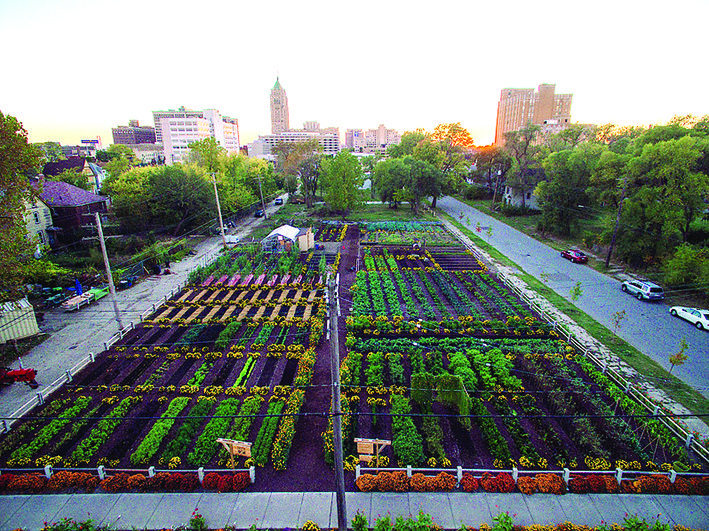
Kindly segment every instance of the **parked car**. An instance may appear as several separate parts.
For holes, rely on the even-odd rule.
[[[254,216],[254,217],[259,218],[264,216],[264,211],[265,210],[259,209],[255,211]]]
[[[290,199],[289,197],[289,202],[293,204],[305,204],[305,200],[303,198],[299,197],[291,197]]]
[[[695,325],[699,330],[709,330],[709,310],[688,307],[676,306],[672,306],[669,311],[671,315],[681,318]]]
[[[581,251],[577,249],[569,249],[561,252],[561,257],[565,258],[569,260],[574,263],[584,263],[588,262],[588,258],[586,254]]]
[[[664,293],[663,288],[656,284],[651,282],[635,280],[629,280],[623,282],[621,286],[622,291],[632,294],[639,300],[646,300],[650,301],[655,300],[660,300],[664,299]]]
[[[274,202],[274,205],[283,205],[283,199],[281,198],[276,198]]]

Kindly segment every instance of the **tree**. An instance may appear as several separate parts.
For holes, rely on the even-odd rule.
[[[124,231],[133,232],[144,230],[152,226],[152,222],[148,205],[151,199],[149,185],[149,176],[157,170],[153,168],[132,168],[125,173],[109,176],[102,185],[102,192],[111,197],[113,210],[119,220]]]
[[[441,143],[451,146],[455,146],[469,149],[474,147],[474,142],[469,132],[459,123],[455,123],[439,124],[430,135],[431,140],[436,143]]]
[[[685,338],[682,338],[680,342],[680,350],[676,353],[669,356],[669,361],[671,365],[670,374],[676,366],[684,364],[688,357],[688,355],[684,352],[688,349],[688,345]]]
[[[534,143],[541,126],[530,124],[516,131],[512,131],[504,133],[505,141],[505,149],[512,159],[512,165],[507,175],[506,185],[522,196],[522,206],[526,206],[526,193],[534,189],[543,178],[544,174],[536,158],[540,148]]]
[[[392,158],[402,158],[408,155],[413,155],[414,149],[420,142],[426,138],[426,132],[422,129],[417,129],[412,132],[406,132],[402,135],[400,143],[387,146],[387,155]]]
[[[627,317],[626,309],[621,311],[617,311],[612,314],[611,318],[615,335],[617,336],[619,330],[623,321]]]
[[[87,190],[92,190],[92,184],[83,173],[74,168],[68,168],[59,174],[51,177],[47,176],[47,180],[65,182],[74,186]]]
[[[375,191],[382,202],[388,202],[392,208],[397,208],[399,203],[402,199],[402,193],[409,183],[409,173],[410,167],[403,163],[403,159],[397,158],[392,158],[381,161],[375,166],[373,182],[375,187]]]
[[[280,171],[285,174],[298,176],[298,165],[305,159],[313,156],[314,154],[322,152],[322,147],[316,137],[303,142],[279,142],[272,150],[277,157],[277,166]]]
[[[153,220],[159,222],[161,226],[173,226],[173,235],[181,234],[191,228],[207,222],[216,215],[216,206],[214,201],[212,188],[202,172],[193,166],[174,165],[164,167],[154,170],[149,174],[148,187],[150,198],[150,214]]]
[[[573,302],[577,302],[583,295],[583,291],[580,280],[571,288],[570,293],[570,298]]]
[[[669,229],[678,230],[682,236],[682,240],[686,242],[691,223],[705,207],[704,200],[709,194],[709,176],[700,169],[700,158],[709,155],[709,139],[688,136],[644,145],[641,154],[630,162],[630,170],[634,173],[637,184],[643,187],[652,187],[659,191],[664,208],[661,213],[664,218],[664,225]]]
[[[298,165],[297,170],[302,187],[303,194],[305,198],[307,207],[312,208],[317,191],[318,186],[322,169],[322,155],[313,155],[302,160]]]
[[[120,157],[115,157],[110,160],[106,162],[104,167],[107,172],[110,176],[117,176],[122,174],[128,171],[132,166],[130,160],[122,156],[118,156]]]
[[[492,145],[478,148],[474,156],[474,160],[476,167],[474,177],[483,178],[489,189],[493,191],[493,197],[492,208],[494,208],[495,201],[497,194],[501,192],[499,183],[504,182],[506,174],[512,166],[512,161],[507,151],[497,146]]]
[[[359,205],[359,189],[363,184],[363,175],[362,168],[356,157],[347,151],[342,151],[334,157],[323,160],[322,167],[322,177],[325,193],[325,200],[331,210],[345,215]]]
[[[50,162],[55,162],[66,158],[63,154],[60,142],[53,142],[49,141],[49,142],[38,143],[32,144],[41,151],[45,161]]]
[[[605,147],[598,144],[584,143],[574,149],[569,149],[552,153],[545,159],[542,165],[547,179],[538,184],[535,192],[542,215],[539,227],[543,230],[553,230],[564,236],[568,236],[578,224],[578,220],[583,216],[583,207],[587,206],[588,200],[586,193],[590,183],[590,178],[599,159]]]
[[[440,189],[437,195],[433,195],[432,207],[436,208],[437,198],[444,194],[458,192],[468,175],[470,164],[467,159],[466,155],[472,157],[473,140],[468,131],[458,123],[450,123],[448,124],[440,124],[421,142],[416,146],[413,154],[416,158],[430,163],[439,169],[442,177]]]
[[[39,193],[33,189],[27,175],[40,165],[41,151],[28,143],[27,132],[16,118],[0,113],[0,301],[15,300],[22,295],[22,286],[25,279],[35,243],[26,237],[25,206],[27,201],[33,200]]]
[[[265,196],[276,190],[272,166],[263,159],[250,158],[239,154],[231,154],[223,160],[222,172],[218,176],[218,185],[220,197],[224,211],[234,211],[249,206],[261,200],[261,190]],[[259,188],[259,179],[261,183],[261,188]]]
[[[190,150],[189,155],[189,160],[198,166],[204,168],[207,173],[212,175],[219,171],[221,167],[222,158],[228,153],[225,148],[219,145],[216,139],[212,137],[208,137],[198,141],[192,142],[188,146]]]
[[[419,160],[413,157],[406,157],[403,163],[409,167],[408,174],[408,180],[404,191],[412,209],[418,215],[422,199],[431,196],[435,199],[441,195],[444,177],[442,172],[435,166],[425,161]]]

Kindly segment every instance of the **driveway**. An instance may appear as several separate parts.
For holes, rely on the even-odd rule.
[[[570,290],[580,281],[582,295],[574,304],[601,324],[613,330],[612,317],[615,312],[626,310],[626,314],[618,333],[623,339],[667,369],[672,368],[667,358],[680,350],[680,341],[684,338],[689,346],[685,352],[688,356],[687,362],[673,370],[674,374],[709,398],[709,366],[706,362],[709,354],[709,332],[698,330],[688,323],[670,316],[667,304],[642,302],[620,290],[620,281],[596,271],[585,265],[574,264],[560,257],[558,251],[451,197],[443,197],[437,203],[439,208],[473,231],[480,225],[479,235],[515,263],[524,271],[541,280],[542,274],[548,275],[546,284],[557,293],[571,301]],[[488,228],[493,229],[488,237]]]

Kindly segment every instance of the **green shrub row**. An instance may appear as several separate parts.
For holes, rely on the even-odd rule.
[[[160,460],[164,463],[168,462],[173,458],[183,455],[193,440],[203,422],[213,408],[214,402],[209,400],[197,402],[191,409],[180,426],[175,436],[169,443]]]
[[[11,454],[11,459],[26,459],[30,458],[36,453],[41,450],[46,450],[46,445],[74,418],[87,408],[92,399],[84,396],[79,396],[75,401],[73,405],[59,414],[59,418],[53,420],[32,436],[32,440],[23,446],[20,447]]]
[[[229,432],[229,427],[238,411],[239,405],[239,399],[235,398],[227,398],[220,403],[217,407],[213,418],[209,421],[196,441],[193,449],[187,457],[187,461],[194,466],[203,466],[207,464],[215,454],[220,446],[216,439]]]
[[[187,405],[191,397],[177,397],[171,401],[165,412],[161,415],[161,419],[157,420],[135,451],[130,455],[130,460],[133,465],[146,464],[157,452],[163,440],[175,423],[176,418]]]
[[[252,456],[256,464],[260,466],[265,466],[268,460],[268,458],[277,429],[278,423],[280,417],[276,416],[266,416],[263,420],[261,427],[258,432],[256,440],[252,448]],[[284,400],[275,400],[270,403],[267,410],[267,415],[279,415],[285,406]]]
[[[71,460],[79,464],[85,464],[89,462],[101,445],[105,443],[133,407],[142,400],[142,397],[136,396],[130,396],[123,399],[104,419],[99,421],[96,427],[92,429],[89,435],[81,441],[71,456]]]

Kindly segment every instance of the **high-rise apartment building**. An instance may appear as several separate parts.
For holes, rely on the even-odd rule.
[[[271,122],[271,132],[275,135],[289,131],[289,113],[287,96],[285,90],[280,84],[278,77],[277,80],[271,91],[270,96]]]
[[[156,137],[155,128],[150,126],[140,126],[138,120],[130,120],[128,126],[119,126],[112,128],[113,140],[114,144],[128,145],[139,144],[156,144]]]
[[[536,93],[534,89],[522,89],[506,88],[501,91],[501,96],[498,105],[495,140],[496,145],[504,145],[504,133],[518,130],[529,124],[540,125],[545,132],[557,132],[569,126],[571,122],[570,110],[573,94],[555,94],[555,84],[540,84]]]
[[[182,106],[178,110],[158,111],[153,112],[155,127],[156,140],[162,143],[166,164],[170,164],[187,161],[190,143],[208,138],[214,138],[229,153],[238,153],[240,145],[238,119],[222,115],[218,110],[212,109],[197,111],[186,109]]]

